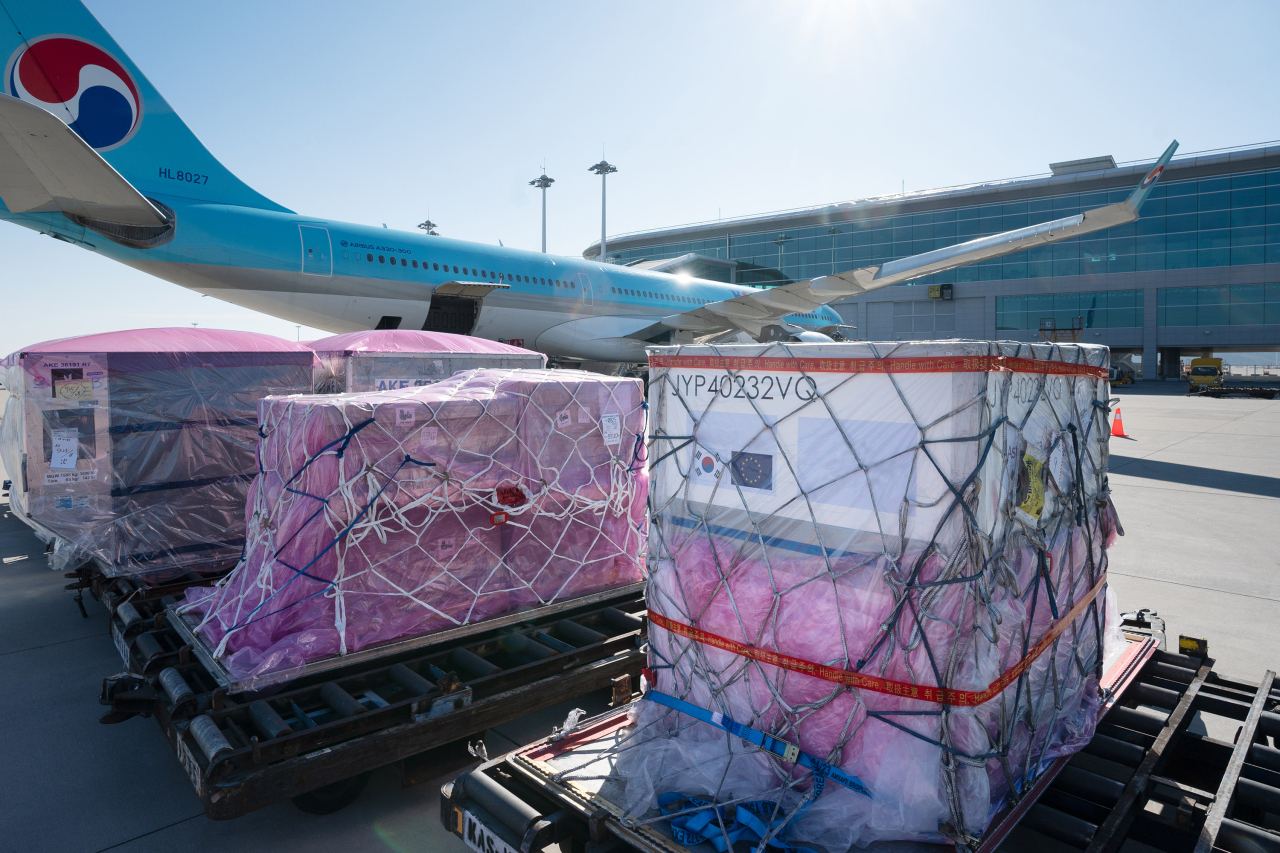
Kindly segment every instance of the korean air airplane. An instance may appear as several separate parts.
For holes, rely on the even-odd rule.
[[[208,151],[79,0],[0,0],[0,59],[5,61],[0,103],[0,218],[71,243],[208,296],[331,332],[378,328],[420,328],[508,340],[558,357],[611,362],[643,362],[648,343],[743,340],[823,341],[841,337],[841,319],[829,303],[863,292],[1133,221],[1178,144],[1172,143],[1128,199],[1079,214],[886,263],[765,290],[301,215],[261,195],[232,174]]]

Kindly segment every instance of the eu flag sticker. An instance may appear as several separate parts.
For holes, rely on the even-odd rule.
[[[730,465],[733,483],[738,486],[767,490],[772,490],[773,455],[769,454],[741,452],[734,455]]]

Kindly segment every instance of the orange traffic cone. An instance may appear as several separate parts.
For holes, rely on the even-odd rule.
[[[1118,406],[1113,420],[1111,434],[1112,437],[1131,438],[1125,433],[1122,418],[1121,411]]]

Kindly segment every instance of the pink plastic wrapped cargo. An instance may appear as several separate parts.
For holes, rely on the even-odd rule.
[[[654,464],[648,597],[654,682],[636,714],[636,730],[617,755],[631,814],[654,816],[666,793],[710,800],[765,800],[780,803],[786,814],[770,826],[789,840],[840,849],[890,839],[938,842],[981,835],[994,811],[1059,756],[1078,750],[1093,735],[1107,644],[1116,643],[1114,606],[1106,584],[1106,550],[1118,529],[1106,490],[1108,351],[1103,347],[945,341],[925,343],[689,347],[651,350],[652,433],[693,438]],[[796,752],[788,761],[725,731],[724,718],[779,739],[833,768],[820,789]]]
[[[392,392],[269,399],[261,403],[260,473],[250,491],[248,544],[244,562],[219,586],[188,591],[186,616],[242,688],[260,687],[292,677],[308,662],[639,581],[646,530],[643,511],[648,477],[636,455],[645,420],[640,381],[573,371],[475,370],[429,386]],[[573,421],[556,426],[556,403],[574,408]]]
[[[546,367],[546,357],[539,353],[506,343],[463,335],[407,329],[382,329],[341,334],[310,342],[306,345],[316,352],[322,367],[317,376],[316,393],[332,393],[392,390],[423,385],[442,380],[461,370],[478,369],[541,369]]]

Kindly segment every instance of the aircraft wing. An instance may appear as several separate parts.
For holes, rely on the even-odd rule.
[[[1125,200],[1059,219],[993,235],[885,263],[776,287],[749,292],[732,299],[707,304],[691,311],[663,317],[662,325],[702,335],[738,329],[759,338],[764,326],[778,323],[788,315],[808,312],[837,300],[992,258],[1106,229],[1139,219],[1139,210],[1178,147],[1176,139],[1168,147],[1131,195]]]
[[[52,113],[13,97],[0,94],[0,197],[10,212],[62,212],[115,223],[153,226],[166,224],[165,217],[72,129]]]

